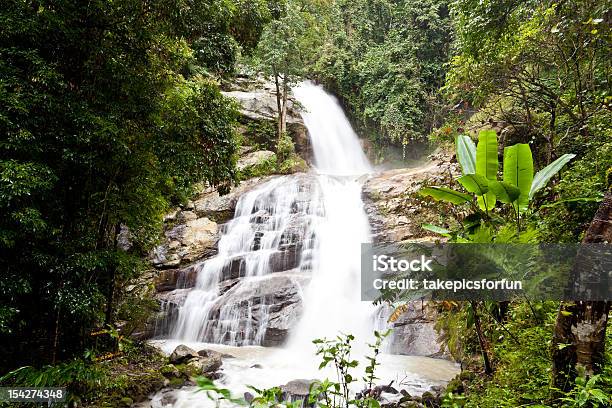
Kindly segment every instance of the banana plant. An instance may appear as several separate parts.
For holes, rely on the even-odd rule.
[[[535,194],[545,186],[556,173],[576,155],[565,154],[535,174],[531,149],[528,144],[517,144],[505,148],[503,156],[503,172],[501,181],[497,179],[498,165],[498,151],[497,136],[494,130],[486,130],[479,133],[479,139],[477,147],[468,135],[458,135],[456,142],[456,148],[457,158],[462,170],[462,176],[456,179],[468,193],[461,192],[445,187],[425,187],[419,191],[421,195],[430,196],[437,200],[449,202],[458,205],[468,203],[476,210],[480,209],[486,215],[493,210],[497,201],[512,205],[516,217],[517,227],[520,231],[520,215],[526,211]],[[477,207],[473,204],[476,197]]]

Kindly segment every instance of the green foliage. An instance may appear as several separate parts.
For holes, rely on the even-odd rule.
[[[41,364],[52,359],[79,355],[84,334],[107,318],[113,319],[112,299],[115,286],[136,275],[143,265],[139,260],[158,240],[163,214],[170,204],[186,200],[195,181],[220,186],[234,180],[234,139],[235,106],[220,94],[218,84],[195,74],[193,67],[201,63],[193,47],[199,38],[227,38],[232,12],[230,1],[196,2],[184,13],[184,1],[172,0],[148,5],[145,13],[140,1],[94,2],[87,7],[72,1],[37,2],[8,0],[0,12],[0,61],[0,132],[3,136],[0,146],[0,246],[0,359],[3,370],[36,361]],[[126,230],[129,251],[118,243],[117,233]],[[203,67],[214,72],[221,67]]]
[[[412,140],[421,138],[439,124],[437,89],[444,83],[445,65],[449,57],[452,28],[446,0],[397,1],[379,0],[341,0],[334,2],[330,14],[329,33],[314,67],[310,71],[338,95],[364,130],[380,145],[405,144]]]
[[[470,137],[466,135],[458,135],[455,142],[457,155],[457,158],[460,164],[464,175],[476,173],[476,146]]]
[[[597,205],[593,199],[601,197],[606,188],[605,176],[610,166],[610,150],[608,146],[612,130],[610,126],[610,25],[608,21],[609,3],[602,0],[516,2],[457,0],[450,5],[456,32],[455,51],[443,90],[450,104],[456,106],[448,122],[455,126],[457,116],[467,120],[466,127],[479,128],[485,123],[494,124],[504,136],[504,144],[529,143],[535,164],[545,167],[557,158],[567,159],[570,152],[578,155],[578,160],[558,185],[545,190],[542,201],[554,194],[563,204],[539,214],[536,221],[548,241],[577,240],[596,211]],[[541,181],[549,182],[546,176],[533,183],[530,200],[534,199]],[[519,207],[524,207],[525,199],[523,195]]]
[[[424,187],[419,190],[419,194],[457,205],[470,204],[472,213],[465,220],[471,219],[467,231],[472,231],[475,225],[483,223],[489,227],[495,224],[500,224],[496,215],[492,213],[495,208],[496,201],[512,205],[512,222],[516,222],[516,231],[518,236],[521,230],[520,215],[527,210],[529,204],[533,194],[542,188],[574,155],[568,154],[560,158],[543,169],[533,176],[533,161],[529,145],[523,144],[518,144],[504,148],[503,173],[503,181],[497,181],[498,158],[497,149],[497,137],[494,131],[481,131],[479,137],[479,142],[476,148],[465,139],[467,136],[457,137],[457,156],[464,170],[464,175],[456,179],[467,191],[475,196],[479,207],[475,206],[473,196],[445,187]],[[472,168],[476,169],[474,174],[468,173]]]
[[[601,375],[594,375],[588,379],[583,376],[576,378],[575,382],[575,386],[567,396],[561,399],[561,400],[565,402],[565,406],[573,408],[584,407],[604,407],[612,405],[612,397],[603,390],[599,388],[599,384],[601,381]]]
[[[208,398],[214,401],[218,407],[222,400],[238,405],[245,405],[245,401],[241,398],[233,397],[228,389],[218,387],[213,381],[205,377],[199,377],[195,380],[198,387],[197,392],[205,392]]]

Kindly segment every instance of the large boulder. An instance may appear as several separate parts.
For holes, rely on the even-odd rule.
[[[296,270],[271,274],[260,277],[245,278],[240,280],[217,299],[209,314],[210,318],[208,329],[208,333],[226,333],[227,341],[231,340],[236,344],[252,343],[255,337],[259,336],[262,346],[280,346],[286,341],[290,330],[297,322],[302,311],[301,297],[302,287],[311,279],[309,275]],[[219,317],[223,315],[231,315],[233,319],[229,322]]]
[[[190,359],[199,357],[198,353],[194,350],[185,345],[181,344],[175,348],[173,352],[169,355],[169,362],[173,364],[180,364],[185,362]]]
[[[255,123],[267,123],[271,128],[275,129],[277,117],[277,109],[276,89],[273,82],[260,77],[254,78],[242,77],[224,85],[224,95],[237,101],[240,107],[239,111],[241,115],[240,121],[244,124]],[[308,162],[312,157],[312,149],[306,127],[301,116],[299,105],[290,92],[287,102],[287,131],[294,143],[297,153]]]
[[[160,268],[171,268],[186,263],[190,263],[202,258],[211,256],[216,253],[216,246],[218,239],[218,227],[217,223],[207,218],[198,218],[194,212],[190,211],[185,211],[181,213],[180,224],[174,226],[165,232],[165,243],[155,248],[152,253],[151,258],[153,265]]]
[[[232,218],[237,203],[240,196],[262,184],[270,180],[270,176],[264,177],[257,177],[242,181],[236,186],[232,187],[230,191],[226,194],[221,195],[216,188],[209,188],[205,189],[198,195],[194,201],[194,212],[199,217],[206,217],[219,223],[224,223]]]
[[[397,354],[439,357],[443,356],[444,347],[441,341],[438,340],[438,334],[435,328],[435,324],[437,317],[437,312],[435,308],[427,302],[415,301],[406,303],[407,309],[393,324],[393,329],[391,336],[388,340],[388,353]]]
[[[459,175],[459,169],[457,164],[453,163],[449,155],[442,152],[431,157],[429,162],[419,167],[413,168],[389,170],[373,175],[364,183],[362,193],[366,212],[369,218],[373,234],[374,242],[394,242],[428,240],[440,238],[421,228],[421,225],[427,223],[438,224],[440,216],[440,204],[418,194],[419,189],[426,185],[448,185],[452,178]]]
[[[276,156],[274,152],[266,150],[258,150],[246,154],[238,159],[236,166],[240,171],[247,171],[255,169],[260,166],[266,162],[276,158]]]

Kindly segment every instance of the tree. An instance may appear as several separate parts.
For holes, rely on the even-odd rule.
[[[562,392],[568,392],[573,386],[574,380],[578,373],[584,373],[585,376],[590,377],[602,370],[604,364],[606,331],[611,301],[576,301],[574,302],[562,302],[558,312],[553,337],[552,347],[553,367],[553,387]],[[612,242],[612,191],[608,190],[582,242],[587,243],[593,243]],[[578,254],[578,262],[580,262],[580,254]]]
[[[234,179],[234,136],[232,127],[237,114],[233,104],[221,95],[217,84],[196,74],[186,78],[190,66],[196,65],[190,41],[200,38],[210,26],[228,27],[221,21],[231,16],[226,1],[194,2],[185,16],[183,1],[145,2],[130,0],[92,3],[85,7],[79,2],[7,0],[0,7],[0,78],[0,209],[3,215],[0,224],[0,365],[6,369],[15,364],[41,363],[82,353],[88,331],[114,319],[113,294],[118,284],[136,275],[143,267],[141,259],[159,238],[163,215],[169,206],[185,201],[197,180],[218,186]],[[117,232],[127,231],[129,246],[118,245]]]
[[[448,0],[393,1],[385,0],[341,0],[335,2],[329,26],[329,33],[314,69],[315,76],[340,97],[366,133],[381,146],[392,144],[398,145],[421,139],[439,125],[438,108],[440,101],[438,90],[443,83],[452,39],[452,25],[448,11]]]
[[[298,81],[304,73],[308,53],[317,48],[316,44],[316,36],[312,34],[315,29],[315,22],[312,15],[303,2],[291,0],[286,3],[285,8],[280,18],[272,20],[264,29],[259,43],[255,52],[259,68],[267,75],[271,76],[274,80],[276,92],[277,110],[277,133],[280,138],[286,131],[287,100],[290,86]]]

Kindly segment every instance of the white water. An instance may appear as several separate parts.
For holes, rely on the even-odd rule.
[[[351,333],[362,342],[357,351],[362,351],[366,340],[370,342],[375,323],[375,309],[370,302],[360,302],[360,244],[370,240],[369,224],[361,198],[361,184],[357,181],[358,176],[371,172],[371,168],[363,152],[358,139],[337,101],[320,87],[307,81],[292,89],[294,94],[305,110],[301,115],[309,131],[322,198],[325,210],[325,221],[319,224],[317,229],[318,247],[313,261],[312,279],[303,296],[304,313],[289,343],[289,348],[306,361],[312,358],[313,347],[311,341],[316,338],[333,338],[339,333]]]
[[[178,344],[186,344],[197,350],[204,348],[222,349],[239,358],[224,360],[222,384],[238,393],[246,390],[246,384],[261,388],[281,385],[295,379],[333,377],[333,371],[318,371],[319,358],[314,354],[313,338],[333,338],[340,333],[352,333],[358,339],[352,357],[363,356],[366,351],[365,342],[371,342],[373,328],[380,328],[380,318],[377,324],[377,309],[368,302],[360,302],[360,244],[370,240],[368,220],[363,207],[359,177],[370,172],[371,168],[349,123],[336,100],[319,87],[305,81],[292,91],[305,110],[302,115],[309,131],[315,159],[315,174],[279,177],[242,196],[237,204],[234,219],[229,222],[219,243],[219,255],[200,264],[196,287],[189,294],[171,334],[172,340],[159,343],[169,353]],[[281,275],[295,284],[301,291],[303,311],[291,334],[288,344],[282,349],[255,347],[264,342],[269,313],[265,286]],[[378,374],[382,382],[405,380],[404,387],[414,394],[424,391],[427,387],[450,379],[455,372],[451,362],[418,357],[396,356],[381,356],[383,363]],[[195,394],[191,388],[176,392],[177,402],[170,406],[178,408],[191,408],[214,405],[203,394]],[[240,276],[240,282],[225,292],[220,291],[219,282],[235,275]],[[273,254],[281,253],[287,258],[287,249],[297,245],[295,259],[276,259]],[[159,394],[150,404],[154,407],[162,407]],[[260,296],[261,302],[253,302],[254,294]],[[203,343],[222,343],[240,348]],[[358,375],[362,374],[364,364],[360,364]],[[252,364],[260,364],[263,368],[252,368]],[[256,315],[261,316],[256,323],[252,317]],[[274,268],[286,271],[272,273]]]

